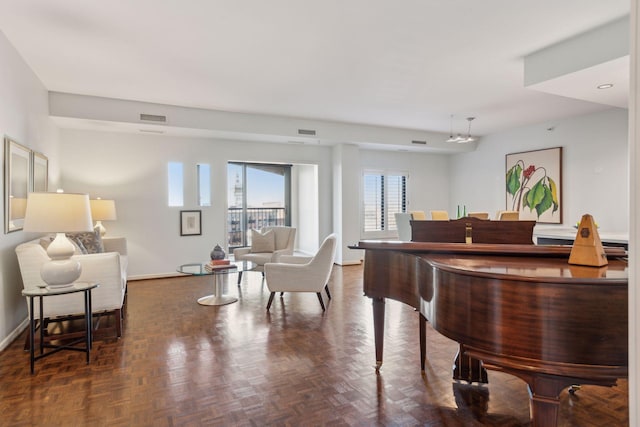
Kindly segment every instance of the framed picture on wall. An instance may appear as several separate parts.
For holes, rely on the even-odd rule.
[[[44,155],[40,153],[34,151],[32,154],[32,184],[33,186],[32,191],[37,192],[48,192],[48,158]]]
[[[27,195],[31,188],[31,176],[30,172],[31,164],[31,150],[5,136],[4,143],[5,147],[4,182],[5,182],[4,193],[5,233],[17,231],[23,228],[24,219],[26,208]]]
[[[551,148],[517,153],[506,154],[506,209],[519,212],[520,220],[535,220],[541,223],[562,223],[562,147]]]
[[[201,210],[184,210],[180,212],[180,235],[183,236],[197,235],[201,235]]]

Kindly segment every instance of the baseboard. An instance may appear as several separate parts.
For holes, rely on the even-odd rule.
[[[362,260],[354,260],[352,261],[344,261],[336,264],[343,266],[358,265],[362,264]]]
[[[25,318],[7,337],[0,342],[0,351],[2,351],[8,347],[29,325],[29,319]]]
[[[127,282],[139,280],[157,279],[162,278],[179,277],[185,275],[175,272],[171,273],[149,274],[130,276],[127,277]]]

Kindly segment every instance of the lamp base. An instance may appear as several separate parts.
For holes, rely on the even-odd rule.
[[[47,253],[51,260],[43,264],[41,270],[41,279],[49,286],[69,285],[78,279],[81,273],[81,266],[79,262],[71,257],[74,253],[74,246],[63,233],[57,233],[54,240],[47,249]]]
[[[62,285],[70,285],[80,277],[81,271],[81,264],[76,260],[69,259],[65,260],[52,260],[42,265],[41,272],[41,277],[48,286],[55,287],[59,287]]]
[[[98,231],[101,237],[105,237],[104,236],[106,233],[106,228],[102,225],[101,221],[96,221],[96,224],[94,228],[94,231]]]

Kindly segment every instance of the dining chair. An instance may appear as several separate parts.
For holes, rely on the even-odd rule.
[[[508,211],[504,210],[506,211],[499,211],[497,215],[497,219],[500,220],[519,220],[519,211]]]
[[[447,211],[441,210],[430,210],[431,220],[449,220],[449,216]]]
[[[424,211],[410,211],[410,213],[412,217],[413,220],[427,220],[426,215]]]

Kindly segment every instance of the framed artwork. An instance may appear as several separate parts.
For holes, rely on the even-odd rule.
[[[42,154],[34,151],[32,154],[32,191],[37,192],[48,192],[48,158]]]
[[[5,187],[4,194],[5,234],[23,229],[27,195],[31,188],[31,150],[21,145],[6,136],[4,142],[5,147],[4,176]]]
[[[180,212],[180,236],[201,235],[201,210],[184,210]]]
[[[557,224],[562,223],[562,147],[551,148],[517,153],[506,154],[506,209],[520,212],[520,219],[527,220],[535,220],[541,223],[550,223]]]

